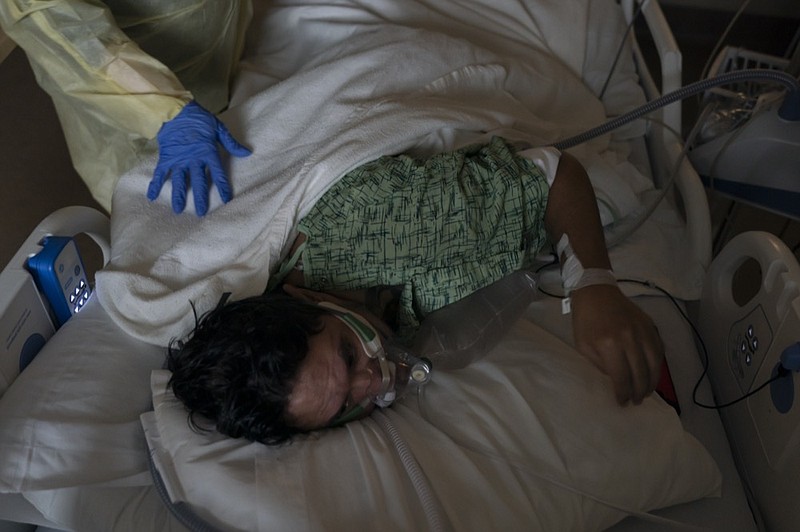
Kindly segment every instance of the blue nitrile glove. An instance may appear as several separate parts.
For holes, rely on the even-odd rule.
[[[207,214],[209,196],[208,175],[215,184],[224,203],[232,199],[232,192],[218,152],[218,143],[234,156],[243,157],[252,154],[251,150],[237,142],[218,118],[192,100],[173,119],[163,124],[157,136],[159,147],[159,160],[148,188],[147,198],[152,201],[158,197],[166,179],[172,177],[172,206],[175,213],[181,213],[185,209],[187,178],[191,181],[196,212],[199,217]]]

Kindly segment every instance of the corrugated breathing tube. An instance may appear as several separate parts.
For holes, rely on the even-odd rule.
[[[648,114],[662,107],[715,87],[746,81],[778,82],[784,85],[790,90],[778,112],[779,117],[785,120],[793,121],[800,120],[800,82],[788,73],[780,71],[767,69],[744,69],[726,73],[692,83],[649,102],[631,111],[575,136],[554,143],[552,146],[560,150],[565,150],[609,132],[636,119]]]

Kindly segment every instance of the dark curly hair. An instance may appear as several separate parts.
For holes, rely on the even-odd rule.
[[[172,341],[168,350],[167,367],[173,373],[168,385],[189,410],[189,422],[195,430],[204,430],[196,416],[201,416],[213,423],[219,432],[235,438],[241,437],[266,444],[279,444],[287,441],[301,430],[287,424],[285,409],[294,378],[308,351],[308,338],[322,330],[321,317],[328,312],[322,307],[279,293],[271,293],[222,305],[202,316],[185,341]]]

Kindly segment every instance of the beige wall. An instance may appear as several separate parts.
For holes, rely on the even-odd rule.
[[[14,47],[14,44],[0,28],[0,63],[4,60]]]

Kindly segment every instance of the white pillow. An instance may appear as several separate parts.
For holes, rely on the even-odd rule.
[[[424,415],[414,397],[383,411],[421,470],[422,486],[430,489],[433,512],[455,530],[603,530],[628,515],[719,494],[722,476],[707,451],[683,429],[675,412],[655,396],[638,406],[623,408],[616,405],[609,381],[572,348],[525,317],[488,357],[460,371],[436,373],[423,398]],[[196,513],[211,524],[229,529],[254,530],[347,529],[411,530],[431,528],[420,496],[377,415],[341,428],[321,431],[276,448],[226,438],[216,433],[195,433],[188,427],[186,411],[165,386],[170,374],[162,370],[153,373],[154,412],[142,417],[149,444],[174,502],[187,502]]]
[[[139,415],[150,408],[151,395],[148,384],[151,371],[162,366],[165,354],[164,348],[151,346],[135,340],[120,331],[93,296],[79,314],[67,321],[12,384],[0,400],[0,492],[9,493],[98,484],[112,485],[116,483],[142,485],[149,484],[148,466]]]

